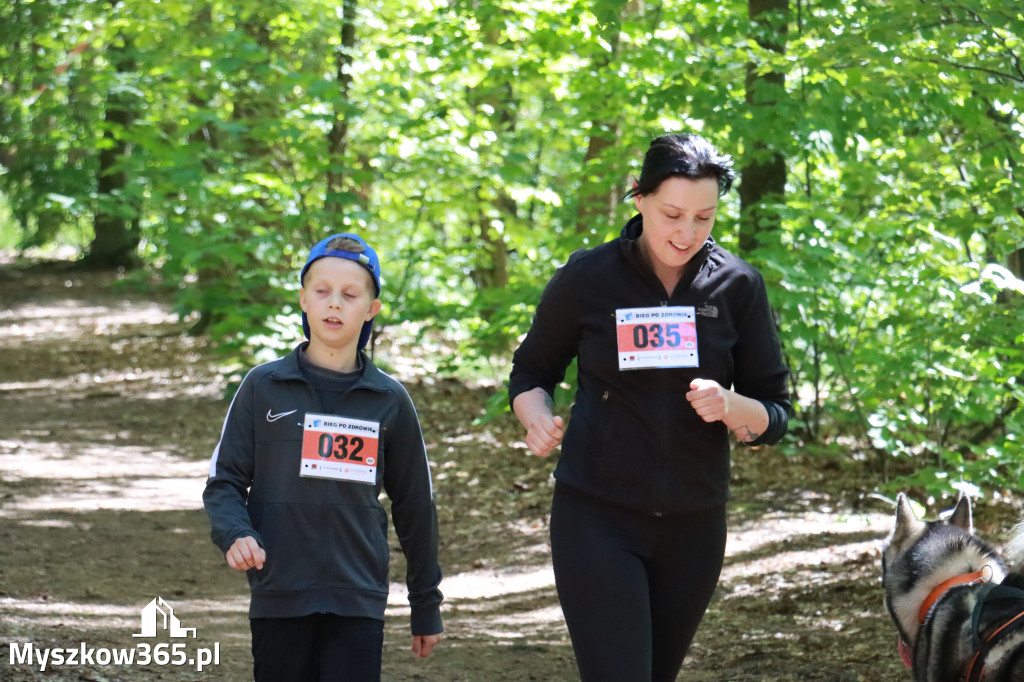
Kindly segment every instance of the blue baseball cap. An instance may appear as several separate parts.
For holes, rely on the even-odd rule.
[[[381,291],[380,274],[380,263],[376,252],[358,235],[351,233],[339,233],[331,236],[321,241],[314,246],[300,274],[300,284],[304,283],[305,275],[313,263],[323,257],[338,257],[354,261],[364,266],[371,274],[375,287],[375,295],[378,299]],[[360,253],[349,251],[328,249],[328,245],[334,240],[340,238],[350,238],[363,246],[364,251]],[[361,350],[366,346],[372,333],[373,319],[364,323],[361,331],[357,348]],[[303,311],[302,318],[303,331],[306,338],[310,338],[311,333],[306,314]]]

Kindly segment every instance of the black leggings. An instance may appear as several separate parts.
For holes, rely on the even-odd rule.
[[[306,616],[291,618],[250,619],[254,664],[254,679],[258,682],[379,682],[381,674],[384,621],[375,619],[356,617],[343,617],[331,614],[314,614]]]
[[[723,562],[727,531],[725,506],[681,516],[658,518],[607,504],[559,483],[555,488],[550,529],[556,586],[583,682],[674,682],[717,584]]]

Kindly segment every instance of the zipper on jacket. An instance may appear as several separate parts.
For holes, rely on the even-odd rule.
[[[660,469],[661,481],[661,490],[657,498],[658,503],[654,511],[654,516],[659,518],[663,516],[667,501],[671,475],[669,469],[669,459],[671,455],[671,430],[668,425],[675,422],[668,412],[671,401],[667,400],[661,400],[658,411],[660,419],[660,441],[658,449],[658,465]],[[660,393],[664,394],[667,390],[666,383],[663,379],[659,384]]]
[[[325,613],[326,609],[328,589],[328,567],[327,527],[329,518],[328,509],[328,481],[320,478],[321,504],[320,534],[319,543],[321,550],[318,569],[319,581],[319,587],[317,599],[317,607],[318,613]],[[321,401],[319,391],[303,376],[300,380],[313,395],[313,402],[317,407],[318,413],[325,413],[324,406]]]
[[[321,551],[319,563],[319,594],[317,600],[318,613],[324,613],[326,609],[327,597],[327,565],[328,561],[327,538],[328,510],[328,488],[326,480],[320,479],[321,503],[320,535],[319,542]],[[325,413],[324,406],[321,401],[319,391],[307,380],[303,376],[302,381],[312,394],[319,413]]]

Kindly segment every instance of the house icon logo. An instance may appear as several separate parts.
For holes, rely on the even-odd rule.
[[[163,598],[158,596],[142,609],[141,616],[141,632],[131,635],[135,637],[153,638],[157,636],[158,624],[158,614],[162,615],[162,629],[168,631],[170,638],[187,638],[191,632],[192,639],[196,637],[196,628],[182,628],[178,618],[174,616],[173,609]]]

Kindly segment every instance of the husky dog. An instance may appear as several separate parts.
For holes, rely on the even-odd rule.
[[[901,493],[897,498],[895,525],[883,554],[883,581],[885,604],[899,631],[899,652],[905,664],[912,668],[915,682],[1024,682],[1024,525],[1020,526],[1015,540],[1008,547],[1012,571],[994,547],[974,535],[970,500],[961,495],[948,521],[920,521],[906,497]]]

